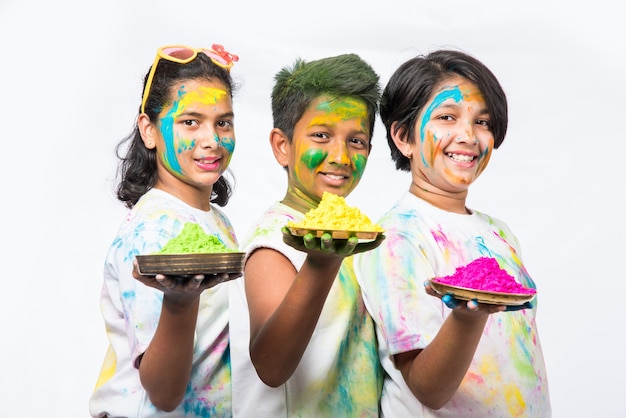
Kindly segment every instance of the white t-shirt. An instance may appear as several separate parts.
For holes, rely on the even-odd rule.
[[[453,274],[456,268],[467,264],[480,257],[494,257],[500,266],[526,287],[536,287],[522,263],[518,241],[504,223],[479,212],[463,215],[443,211],[407,192],[393,208],[377,222],[385,229],[386,238],[378,248],[369,252],[356,255],[354,260],[357,279],[362,287],[366,305],[375,320],[382,364],[387,374],[384,385],[381,406],[384,416],[392,418],[415,417],[547,417],[551,415],[547,376],[535,318],[536,308],[490,315],[473,360],[458,390],[449,402],[438,411],[423,406],[411,392],[392,360],[395,354],[424,348],[433,340],[450,311],[441,300],[426,293],[423,284],[428,279]]]
[[[236,281],[231,288],[230,304],[231,314],[231,350],[233,381],[233,411],[235,417],[272,417],[378,417],[379,399],[382,382],[382,372],[378,359],[374,325],[365,308],[352,270],[351,257],[344,261],[338,276],[331,289],[309,344],[296,371],[286,383],[276,388],[265,385],[259,378],[249,357],[249,315],[243,279]],[[281,228],[289,221],[301,221],[305,215],[277,202],[263,216],[257,223],[254,231],[241,247],[249,254],[255,249],[262,247],[275,249],[285,255],[298,270],[303,263],[307,255],[283,243]]]
[[[183,400],[176,410],[170,413],[159,411],[152,404],[141,384],[138,371],[134,365],[136,357],[144,352],[152,339],[160,316],[163,293],[142,283],[132,277],[132,268],[135,255],[150,254],[158,251],[171,239],[178,235],[186,222],[198,223],[207,234],[216,235],[225,246],[236,249],[238,245],[232,226],[224,213],[214,206],[208,211],[202,211],[192,207],[164,191],[153,189],[144,195],[132,209],[120,227],[107,255],[104,270],[104,279],[101,297],[101,309],[110,343],[97,384],[89,403],[90,414],[95,417],[210,417],[228,417],[232,416],[231,395],[231,379],[228,340],[228,288],[232,282],[222,283],[201,293],[196,333],[191,377]]]

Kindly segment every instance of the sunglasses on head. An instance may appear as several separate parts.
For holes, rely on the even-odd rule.
[[[229,72],[234,63],[238,61],[239,57],[226,51],[221,44],[213,44],[212,49],[200,48],[194,48],[187,46],[180,45],[170,46],[164,46],[159,48],[147,79],[143,94],[141,108],[141,113],[145,113],[145,107],[150,91],[152,82],[158,62],[163,59],[181,64],[185,64],[191,62],[197,57],[198,53],[203,53],[209,57],[213,62],[220,67],[225,69]]]

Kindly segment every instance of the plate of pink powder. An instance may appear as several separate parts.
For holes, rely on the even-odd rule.
[[[454,274],[448,276],[440,277],[431,280],[431,286],[439,295],[452,294],[456,299],[465,300],[476,300],[480,303],[502,305],[521,305],[532,300],[536,295],[536,290],[522,285],[512,276],[499,266],[497,260],[487,257],[480,257],[467,265],[457,268]]]

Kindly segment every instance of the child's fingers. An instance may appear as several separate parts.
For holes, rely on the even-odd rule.
[[[446,305],[449,309],[454,309],[459,305],[459,301],[450,293],[446,293],[448,294],[443,295],[441,299]]]
[[[528,302],[523,303],[525,304],[513,306],[509,305],[506,306],[505,312],[509,312],[514,311],[526,309],[532,309],[533,307],[532,301],[531,303],[530,301]]]

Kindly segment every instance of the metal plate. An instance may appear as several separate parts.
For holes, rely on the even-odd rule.
[[[327,230],[307,229],[303,228],[287,227],[293,236],[304,236],[311,232],[315,237],[319,238],[325,233],[330,233],[333,239],[347,239],[351,236],[355,236],[362,240],[374,240],[381,233],[377,231],[355,231],[333,230]]]
[[[239,273],[243,271],[245,253],[241,252],[226,252],[224,253],[200,253],[178,254],[167,254],[137,255],[138,269],[142,275],[154,275],[158,274],[171,275],[188,275],[205,274],[228,273]]]

